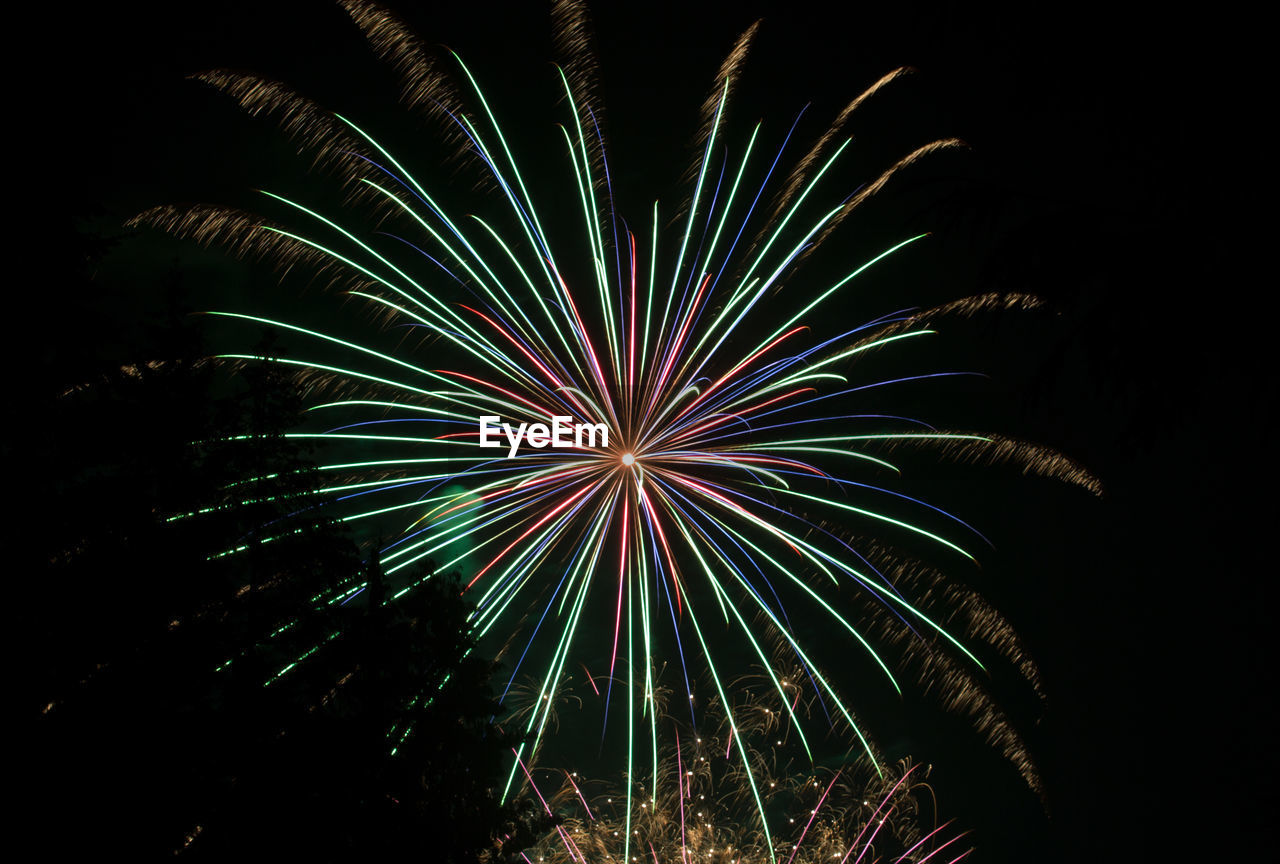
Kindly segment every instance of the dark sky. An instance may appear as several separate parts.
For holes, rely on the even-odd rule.
[[[959,136],[971,146],[888,193],[873,232],[927,227],[939,233],[931,277],[941,298],[979,290],[1024,290],[1044,295],[1061,314],[1058,325],[1011,341],[1013,356],[990,357],[1001,429],[1059,448],[1095,470],[1109,490],[1100,502],[1036,489],[1045,498],[1029,510],[986,502],[1002,543],[997,598],[1012,613],[1046,671],[1051,705],[1034,736],[1054,810],[1047,824],[1008,824],[1040,818],[1004,787],[989,799],[963,782],[941,783],[985,847],[976,861],[1159,860],[1157,833],[1178,827],[1209,836],[1218,855],[1245,850],[1263,830],[1261,780],[1274,764],[1271,717],[1259,715],[1252,693],[1271,677],[1261,658],[1275,566],[1267,566],[1271,507],[1262,503],[1275,386],[1265,348],[1275,278],[1245,268],[1261,194],[1245,162],[1261,143],[1250,22],[1220,15],[1141,14],[1115,4],[973,8],[978,5],[718,3],[682,2],[595,9],[612,164],[637,206],[674,193],[696,112],[725,49],[752,20],[766,19],[735,110],[783,127],[809,102],[810,132],[880,74],[904,64],[920,72],[870,107],[859,136],[873,153],[898,153],[931,137]],[[292,156],[268,130],[183,75],[217,66],[279,78],[341,112],[371,118],[406,144],[422,127],[397,128],[394,84],[340,10],[325,3],[226,4],[100,4],[87,11],[59,11],[44,62],[30,61],[38,147],[22,164],[39,163],[53,207],[45,236],[108,230],[142,208],[172,201],[243,202],[247,191],[285,173]],[[541,4],[394,4],[424,39],[453,46],[480,75],[514,125],[550,132],[556,119],[548,19]],[[128,318],[147,314],[148,290],[120,275],[134,268],[144,282],[171,262],[130,257],[126,247],[102,271],[112,308],[90,302],[57,337],[114,344],[129,337]]]

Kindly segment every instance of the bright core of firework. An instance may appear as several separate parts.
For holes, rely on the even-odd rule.
[[[636,461],[635,457],[632,453],[628,452],[622,455],[621,460],[624,466],[632,466]]]

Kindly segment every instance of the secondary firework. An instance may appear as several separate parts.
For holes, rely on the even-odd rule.
[[[923,420],[867,407],[869,399],[915,381],[963,374],[947,370],[902,372],[898,362],[944,318],[1039,304],[1023,294],[971,297],[929,310],[892,310],[865,322],[845,323],[840,300],[887,258],[911,253],[925,235],[901,237],[822,283],[807,280],[799,269],[853,213],[917,160],[961,143],[950,138],[926,143],[852,189],[831,181],[853,157],[846,128],[857,109],[908,70],[890,72],[852,101],[812,145],[799,149],[784,125],[731,136],[724,120],[756,27],[735,42],[705,103],[687,199],[674,206],[650,203],[628,219],[615,197],[583,8],[573,1],[556,4],[560,93],[560,164],[529,169],[470,67],[454,54],[435,55],[387,12],[362,0],[341,3],[403,82],[404,102],[433,120],[499,206],[470,216],[452,204],[458,185],[391,148],[361,120],[330,113],[279,83],[221,70],[196,76],[230,95],[249,113],[272,117],[346,193],[339,208],[266,191],[271,218],[219,207],[155,208],[134,220],[315,276],[370,315],[363,338],[339,327],[235,311],[209,314],[286,333],[299,349],[267,360],[295,370],[311,401],[314,428],[289,434],[321,445],[320,488],[293,502],[297,519],[334,518],[393,538],[375,552],[400,597],[441,571],[464,570],[474,635],[500,647],[515,681],[530,674],[534,682],[520,716],[527,742],[514,754],[509,789],[545,744],[561,694],[573,681],[600,694],[605,724],[626,741],[626,776],[649,770],[652,801],[665,781],[659,759],[664,693],[686,702],[695,726],[702,706],[719,705],[733,737],[729,745],[764,818],[763,797],[727,683],[746,668],[762,670],[802,751],[811,755],[811,729],[794,706],[811,698],[879,764],[847,695],[848,688],[804,634],[829,629],[895,692],[905,669],[938,683],[944,702],[964,712],[1038,791],[1039,779],[1021,740],[984,690],[979,651],[1003,657],[1037,687],[1036,671],[1008,624],[976,595],[945,580],[945,567],[968,567],[984,540],[960,518],[893,487],[909,450],[965,461],[1006,462],[1098,491],[1095,479],[1063,456],[998,436],[939,430]],[[369,585],[356,577],[319,598],[329,604],[348,603]],[[252,540],[266,544],[296,529],[277,521]],[[550,176],[559,176],[554,207],[543,199]],[[230,352],[225,361],[249,364],[265,358]],[[287,675],[309,656],[306,650],[271,678]],[[388,734],[392,751],[413,729]],[[490,448],[500,427],[510,446]]]
[[[810,772],[783,778],[760,771],[767,807],[777,826],[772,836],[752,826],[750,798],[741,771],[724,770],[723,739],[678,738],[666,766],[672,775],[663,795],[654,800],[641,792],[629,797],[605,790],[576,772],[532,771],[521,765],[539,807],[557,825],[538,844],[523,853],[525,860],[571,864],[626,860],[728,864],[783,861],[789,864],[879,861],[894,864],[955,864],[971,854],[965,835],[948,822],[939,822],[927,767],[905,759],[871,772],[865,763],[834,772]]]
[[[715,712],[716,721],[693,730],[676,715],[664,715],[659,722],[668,730],[654,777],[635,778],[632,790],[594,778],[586,772],[518,764],[535,804],[554,826],[536,845],[522,853],[527,861],[575,863],[614,861],[751,863],[756,862],[893,862],[897,864],[954,864],[970,854],[965,834],[940,819],[937,800],[929,781],[930,767],[905,758],[879,763],[859,757],[832,769],[790,759],[786,754],[787,706],[768,685],[767,675],[735,680],[733,710]],[[734,757],[740,747],[748,755],[745,764]],[[802,713],[812,706],[796,704]]]

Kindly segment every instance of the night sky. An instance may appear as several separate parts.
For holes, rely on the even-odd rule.
[[[977,8],[977,4],[684,3],[594,7],[611,166],[621,209],[644,214],[653,198],[676,201],[699,106],[725,51],[755,18],[765,19],[729,121],[782,130],[807,106],[797,135],[807,143],[850,98],[893,67],[919,70],[878,97],[851,127],[870,175],[910,148],[938,137],[961,137],[970,149],[940,155],[893,184],[846,229],[849,259],[908,232],[934,231],[921,259],[889,274],[877,299],[918,306],[985,291],[1027,291],[1048,299],[1054,314],[1023,322],[1013,315],[964,330],[950,347],[991,378],[936,405],[951,423],[1007,433],[1059,449],[1094,471],[1107,489],[1102,498],[1007,472],[991,479],[966,474],[941,491],[996,543],[979,577],[983,593],[1011,618],[1041,666],[1050,702],[1026,732],[1049,789],[1048,817],[1005,766],[961,725],[899,731],[902,746],[930,749],[942,810],[975,831],[976,862],[1180,860],[1155,850],[1198,837],[1214,860],[1231,860],[1260,842],[1270,818],[1261,792],[1274,765],[1274,711],[1261,708],[1255,693],[1270,686],[1273,507],[1259,490],[1268,485],[1275,386],[1269,350],[1275,278],[1244,265],[1258,234],[1259,176],[1244,164],[1266,141],[1253,112],[1275,100],[1251,97],[1258,54],[1238,35],[1252,28],[1226,15],[1188,19],[1122,10],[1121,5]],[[59,11],[46,62],[31,68],[39,149],[22,160],[41,164],[51,279],[74,267],[62,248],[85,250],[83,237],[116,237],[94,268],[95,287],[52,309],[39,296],[27,301],[49,335],[35,348],[45,389],[76,363],[117,356],[164,316],[166,280],[181,271],[186,301],[199,308],[240,308],[275,278],[178,242],[131,237],[119,226],[128,216],[161,203],[206,202],[255,207],[254,188],[296,190],[310,181],[284,137],[185,74],[226,67],[278,79],[342,114],[367,120],[404,153],[431,130],[396,106],[397,87],[343,11],[326,3],[214,4],[100,4],[87,11]],[[472,5],[389,3],[424,40],[453,47],[482,78],[505,124],[528,138],[532,162],[554,171],[558,120],[549,20],[543,3]],[[885,307],[850,305],[849,316]]]

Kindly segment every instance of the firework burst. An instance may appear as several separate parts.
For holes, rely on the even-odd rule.
[[[753,802],[742,772],[720,767],[733,765],[725,758],[723,738],[679,737],[664,764],[670,775],[665,792],[656,799],[640,788],[630,797],[599,790],[600,785],[572,772],[531,771],[520,765],[539,806],[557,825],[537,845],[523,853],[525,861],[572,864],[625,860],[665,862],[731,864],[772,861],[800,864],[823,862],[884,862],[894,864],[950,864],[965,859],[972,850],[964,845],[965,836],[948,823],[938,823],[928,769],[907,759],[869,771],[865,763],[834,772],[808,772],[783,778],[758,768],[767,810],[777,827],[773,835],[751,826]]]
[[[296,370],[311,402],[314,430],[290,433],[322,446],[321,484],[297,506],[299,516],[395,527],[378,554],[400,597],[437,572],[464,569],[475,635],[500,645],[516,677],[533,674],[508,789],[536,758],[570,678],[599,694],[607,725],[625,728],[627,777],[647,761],[651,802],[662,787],[659,694],[723,707],[728,745],[763,821],[766,798],[728,685],[746,655],[782,702],[781,718],[811,756],[810,733],[795,707],[802,692],[853,734],[874,766],[881,762],[836,679],[806,641],[805,632],[829,628],[862,653],[893,691],[909,656],[936,680],[951,708],[963,709],[1038,791],[1038,777],[1020,738],[986,694],[973,641],[992,646],[1038,687],[1036,672],[1007,623],[977,596],[948,584],[937,570],[891,551],[898,544],[965,565],[984,540],[958,517],[891,487],[904,449],[929,449],[941,459],[1001,461],[1098,491],[1091,475],[1061,455],[1002,437],[939,430],[923,421],[864,408],[864,399],[907,383],[961,372],[884,372],[943,317],[1038,305],[1029,295],[981,296],[843,325],[838,299],[880,262],[917,244],[924,235],[903,237],[829,282],[802,285],[795,273],[851,214],[918,159],[961,144],[950,138],[923,145],[853,190],[829,180],[851,157],[845,127],[857,108],[907,71],[892,71],[851,102],[810,148],[793,157],[791,134],[769,133],[761,123],[739,141],[726,132],[725,114],[756,28],[735,43],[705,104],[687,201],[665,213],[657,202],[630,223],[614,199],[583,9],[570,1],[556,6],[564,159],[556,207],[539,198],[548,170],[524,170],[475,76],[456,55],[438,59],[390,14],[362,0],[342,4],[403,81],[404,102],[432,118],[506,209],[497,216],[462,216],[420,172],[357,122],[326,111],[278,83],[222,71],[199,75],[253,114],[273,117],[347,192],[340,214],[268,191],[275,220],[217,207],[156,208],[134,221],[319,276],[379,318],[366,338],[346,338],[336,329],[235,312],[212,314],[289,333],[309,356],[267,358]],[[357,577],[321,599],[345,604],[368,587]],[[269,542],[293,529],[276,523],[253,542]],[[388,734],[393,752],[412,728]],[[260,361],[251,354],[226,354],[228,362]]]
[[[524,860],[573,864],[610,861],[701,862],[740,864],[763,862],[877,861],[904,864],[958,862],[971,852],[950,823],[940,824],[928,767],[908,759],[874,762],[862,756],[831,770],[793,759],[785,746],[789,711],[807,716],[814,700],[786,703],[770,686],[768,672],[735,679],[733,709],[710,712],[717,720],[694,730],[677,715],[663,714],[660,723],[668,730],[652,777],[637,778],[630,790],[571,770],[518,765],[535,804],[555,826],[535,846],[523,852]],[[795,669],[783,677],[784,690],[803,671]],[[734,757],[739,748],[746,754],[745,763]]]

